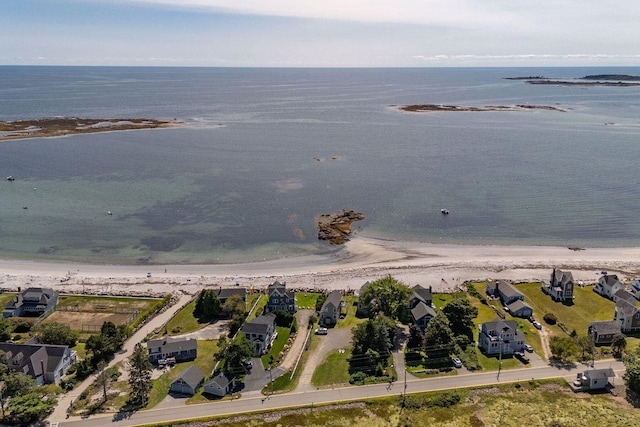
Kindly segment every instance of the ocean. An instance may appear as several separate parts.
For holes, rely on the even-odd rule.
[[[505,77],[537,75],[565,79],[600,73],[640,75],[640,68],[513,68],[301,69],[49,67],[0,66],[0,121],[59,116],[178,119],[186,124],[178,128],[15,140],[0,143],[0,258],[120,264],[245,262],[333,251],[334,247],[319,241],[313,217],[347,208],[362,212],[367,219],[353,224],[356,236],[441,243],[596,247],[637,246],[640,242],[640,210],[638,162],[640,155],[640,87],[592,87],[532,85]],[[395,106],[408,104],[448,104],[470,106],[530,104],[559,107],[567,112],[543,110],[488,112],[402,112]],[[3,180],[13,174],[15,182]]]

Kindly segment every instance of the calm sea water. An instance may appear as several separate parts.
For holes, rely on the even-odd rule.
[[[187,126],[174,129],[107,133],[0,143],[0,176],[15,175],[16,182],[0,181],[0,257],[113,263],[232,262],[331,251],[329,245],[317,241],[313,217],[345,208],[364,212],[367,220],[354,224],[358,233],[368,236],[431,242],[583,246],[637,246],[640,242],[640,208],[638,162],[640,158],[640,88],[532,86],[503,77],[539,75],[564,79],[599,73],[640,74],[640,68],[470,69],[214,69],[63,67],[0,67],[0,120],[61,116],[178,118]],[[434,103],[482,106],[488,105],[541,104],[567,108],[568,112],[545,111],[406,114],[392,105]],[[441,207],[450,210],[448,217],[440,214]]]

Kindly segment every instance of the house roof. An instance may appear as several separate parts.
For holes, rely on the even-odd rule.
[[[620,309],[625,315],[626,318],[630,318],[635,315],[635,314],[638,310],[638,309],[635,304],[635,302],[631,302],[621,298],[616,301],[616,309]]]
[[[331,292],[330,292],[322,306],[321,311],[324,311],[326,307],[330,304],[337,308],[339,306],[342,299],[342,294],[339,290],[335,290]]]
[[[225,390],[232,382],[234,380],[234,376],[229,373],[220,373],[215,376],[206,383],[203,387],[208,387],[212,386],[216,388]]]
[[[242,298],[243,302],[246,298],[247,293],[247,289],[245,288],[236,287],[234,288],[220,288],[218,291],[217,295],[218,299],[225,300],[230,297],[234,295],[238,295]]]
[[[508,282],[503,280],[498,280],[496,284],[496,289],[507,297],[523,296],[523,294],[516,289],[515,286]]]
[[[275,327],[275,323],[276,315],[273,313],[268,313],[258,317],[249,322],[245,323],[242,328],[243,333],[266,334],[269,329],[270,325],[272,329]]]
[[[636,280],[632,280],[634,281],[631,281],[631,285],[634,290],[639,291],[640,291],[640,281]]]
[[[571,272],[566,272],[559,269],[554,269],[552,273],[552,283],[559,284],[563,285],[570,282],[573,282],[573,277]]]
[[[30,287],[21,292],[9,302],[5,305],[5,310],[12,310],[21,305],[27,304],[31,306],[40,305],[47,306],[53,298],[57,296],[58,292],[53,290],[52,288]]]
[[[598,369],[588,370],[583,373],[584,376],[588,378],[602,378],[604,379],[608,378],[615,377],[615,373],[612,368],[606,368],[602,369]]]
[[[155,340],[151,340],[147,342],[147,348],[151,348],[160,347],[163,353],[174,353],[180,351],[197,350],[197,340],[192,338],[178,337],[165,337]]]
[[[412,310],[411,308],[411,314],[414,320],[418,320],[423,318],[428,315],[435,318],[436,313],[434,309],[423,302],[419,302]]]
[[[629,292],[624,289],[620,289],[613,295],[618,299],[623,299],[635,305],[635,301],[636,301],[635,297]]]
[[[277,281],[274,282],[268,286],[268,293],[269,297],[275,292],[276,292],[281,295],[285,295],[290,298],[293,299],[295,298],[295,292],[293,291],[287,291],[286,288],[286,282],[281,283]]]
[[[364,290],[369,286],[372,284],[368,281],[367,281],[360,287],[359,291],[359,295],[361,295]]]
[[[611,320],[613,321],[595,321],[588,324],[588,330],[591,330],[595,332],[599,335],[605,335],[619,333],[621,330],[621,326],[619,322]]]
[[[177,382],[181,380],[188,385],[194,389],[196,389],[200,383],[204,380],[204,375],[202,371],[195,365],[191,365],[190,367],[181,373],[179,377],[174,380],[172,384]]]
[[[20,344],[1,342],[0,349],[4,354],[4,358],[9,368],[19,370],[24,372],[23,368],[26,367],[27,371],[26,373],[34,378],[43,374],[53,372],[57,368],[65,354],[68,350],[68,346],[60,345],[36,344]]]
[[[605,275],[600,278],[602,279],[605,284],[609,286],[613,286],[617,283],[620,282],[617,275]]]
[[[517,327],[517,323],[513,320],[504,320],[497,318],[490,322],[486,322],[482,324],[483,329],[488,333],[494,331],[501,333],[505,330],[511,329],[517,332],[518,331]]]
[[[416,297],[421,300],[425,302],[431,302],[432,300],[432,291],[431,287],[427,288],[422,287],[424,286],[418,285],[417,285],[412,288],[412,289],[414,293],[413,297]]]
[[[517,300],[507,306],[508,309],[512,312],[516,312],[524,308],[531,308],[529,305],[521,300]]]

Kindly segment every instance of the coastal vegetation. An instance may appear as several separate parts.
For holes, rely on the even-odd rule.
[[[523,104],[519,104],[511,106],[483,106],[485,107],[473,106],[447,105],[440,104],[419,104],[415,105],[411,105],[399,106],[400,110],[410,112],[477,112],[500,111],[515,111],[538,110],[546,110],[564,112],[567,110],[558,107],[543,105]],[[539,80],[533,80],[526,82],[531,83]],[[541,82],[546,82],[546,80],[541,80]]]

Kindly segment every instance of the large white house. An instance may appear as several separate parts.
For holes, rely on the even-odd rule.
[[[268,313],[258,317],[249,322],[245,323],[242,328],[242,332],[248,340],[252,343],[254,350],[254,354],[258,356],[262,355],[265,351],[269,349],[277,334],[275,320],[277,316],[273,313]]]
[[[595,292],[605,297],[612,299],[617,292],[625,288],[624,284],[619,280],[617,275],[605,275],[600,276],[598,283],[592,288]]]
[[[516,353],[524,352],[525,340],[523,335],[518,329],[516,322],[513,320],[502,320],[497,317],[494,321],[483,323],[480,327],[478,346],[482,351],[488,355],[494,355],[502,353],[504,355],[512,355]]]

